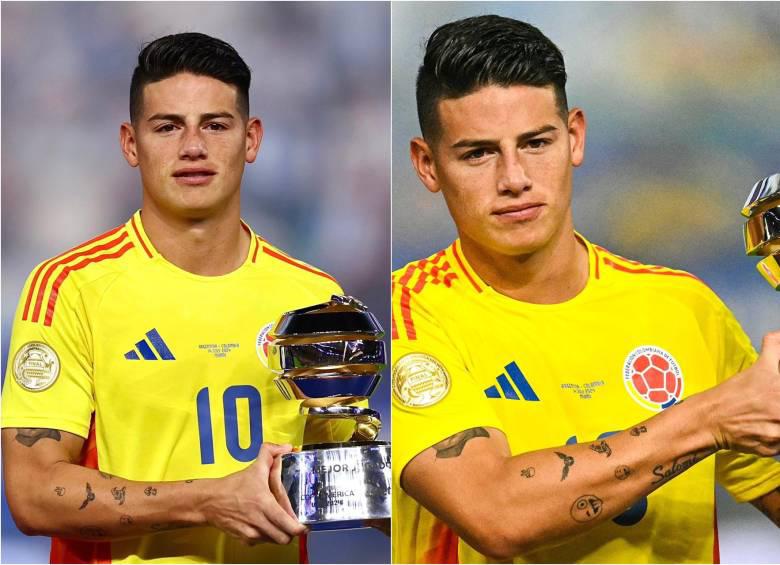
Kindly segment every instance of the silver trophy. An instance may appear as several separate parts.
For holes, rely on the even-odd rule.
[[[776,173],[757,182],[753,187],[743,208],[742,213],[748,219],[744,227],[744,238],[747,255],[760,255],[765,257],[757,264],[757,269],[775,290],[780,290],[780,173]]]
[[[300,414],[307,419],[303,445],[300,451],[282,456],[282,481],[298,520],[316,530],[330,530],[365,526],[364,520],[390,519],[391,499],[391,456],[389,443],[376,441],[381,425],[378,412],[363,406],[378,384],[386,361],[382,327],[362,303],[351,297],[334,295],[329,302],[285,313],[269,333],[268,367],[279,376],[274,381],[287,400],[300,402]],[[327,436],[327,442],[308,443],[308,437],[321,438]]]

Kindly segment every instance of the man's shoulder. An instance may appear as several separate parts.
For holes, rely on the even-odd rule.
[[[136,241],[131,235],[127,225],[122,224],[39,263],[29,274],[23,293],[23,319],[35,322],[50,316],[58,299],[70,292],[76,292],[88,284],[125,271],[132,259]]]
[[[392,272],[393,301],[408,301],[413,296],[416,301],[436,301],[440,299],[451,299],[454,294],[459,291],[464,272],[456,265],[457,259],[452,245],[424,258],[412,261]]]
[[[259,269],[275,274],[288,280],[293,280],[308,286],[328,289],[340,293],[341,289],[337,279],[325,271],[293,256],[272,244],[260,236],[256,235],[256,245],[252,251],[252,261]]]
[[[597,270],[596,277],[610,280],[613,287],[621,291],[636,293],[658,294],[669,298],[674,297],[691,304],[699,303],[703,306],[710,307],[723,304],[716,293],[701,279],[690,271],[630,259],[613,252],[600,245],[592,244],[596,258]]]

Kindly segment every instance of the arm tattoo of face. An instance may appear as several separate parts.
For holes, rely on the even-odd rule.
[[[615,477],[619,480],[624,480],[633,473],[629,466],[624,465],[620,465],[614,470]]]
[[[466,443],[472,439],[479,437],[490,437],[488,431],[481,427],[476,427],[455,434],[431,446],[436,450],[436,458],[453,458],[461,455]]]
[[[89,483],[87,481],[86,486],[86,497],[79,508],[79,510],[83,510],[90,502],[95,500],[96,496],[93,491]]]
[[[157,494],[157,489],[153,487],[149,486],[144,490],[144,494],[147,496],[156,496]]]
[[[521,475],[526,478],[532,478],[535,474],[535,468],[533,467],[529,467],[521,470]]]
[[[641,434],[647,432],[647,430],[646,426],[638,426],[633,428],[632,428],[630,432],[630,435],[637,437]]]
[[[571,508],[571,515],[574,520],[578,522],[587,522],[596,518],[601,514],[603,507],[603,501],[594,495],[583,495],[574,502]]]
[[[604,453],[607,457],[611,457],[612,451],[610,447],[606,441],[601,441],[601,444],[594,444],[590,445],[590,449],[598,453]]]
[[[112,487],[111,492],[115,500],[117,500],[119,505],[123,505],[125,501],[126,487],[122,487],[121,489],[117,487]]]
[[[66,490],[64,487],[58,486],[56,487],[55,487],[54,491],[57,495],[58,496],[63,497],[66,491]]]
[[[565,480],[569,473],[569,468],[574,465],[575,461],[574,458],[563,453],[559,452],[555,452],[558,456],[563,462],[564,466],[562,472],[561,481]]]
[[[17,429],[16,441],[27,447],[32,447],[37,442],[42,439],[47,438],[57,441],[61,441],[61,435],[59,430],[42,428],[24,428],[22,429]]]

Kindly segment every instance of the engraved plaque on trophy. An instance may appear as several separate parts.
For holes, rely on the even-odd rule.
[[[351,297],[334,295],[329,302],[285,313],[269,333],[268,363],[270,369],[279,375],[274,382],[287,400],[300,402],[300,413],[308,425],[326,427],[330,436],[327,443],[304,444],[302,450],[282,456],[282,481],[298,520],[314,529],[338,529],[365,526],[364,520],[390,519],[391,489],[391,455],[389,442],[376,441],[381,425],[378,412],[362,406],[377,386],[386,361],[382,327],[362,303]]]
[[[753,186],[742,210],[742,214],[748,219],[744,227],[744,237],[746,253],[750,255],[759,255],[764,257],[757,265],[757,269],[775,290],[780,290],[780,173],[776,173],[759,181]]]

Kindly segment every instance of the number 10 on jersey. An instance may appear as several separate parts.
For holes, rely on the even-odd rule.
[[[254,387],[250,385],[233,385],[224,390],[222,397],[223,419],[224,423],[226,448],[233,458],[242,462],[251,462],[257,457],[263,440],[262,427],[262,406],[260,392]],[[210,396],[211,392],[208,386],[198,390],[196,401],[200,448],[201,464],[215,464],[213,423],[211,411]],[[249,412],[249,432],[250,442],[247,447],[242,447],[239,441],[238,402],[242,399],[248,400]]]

